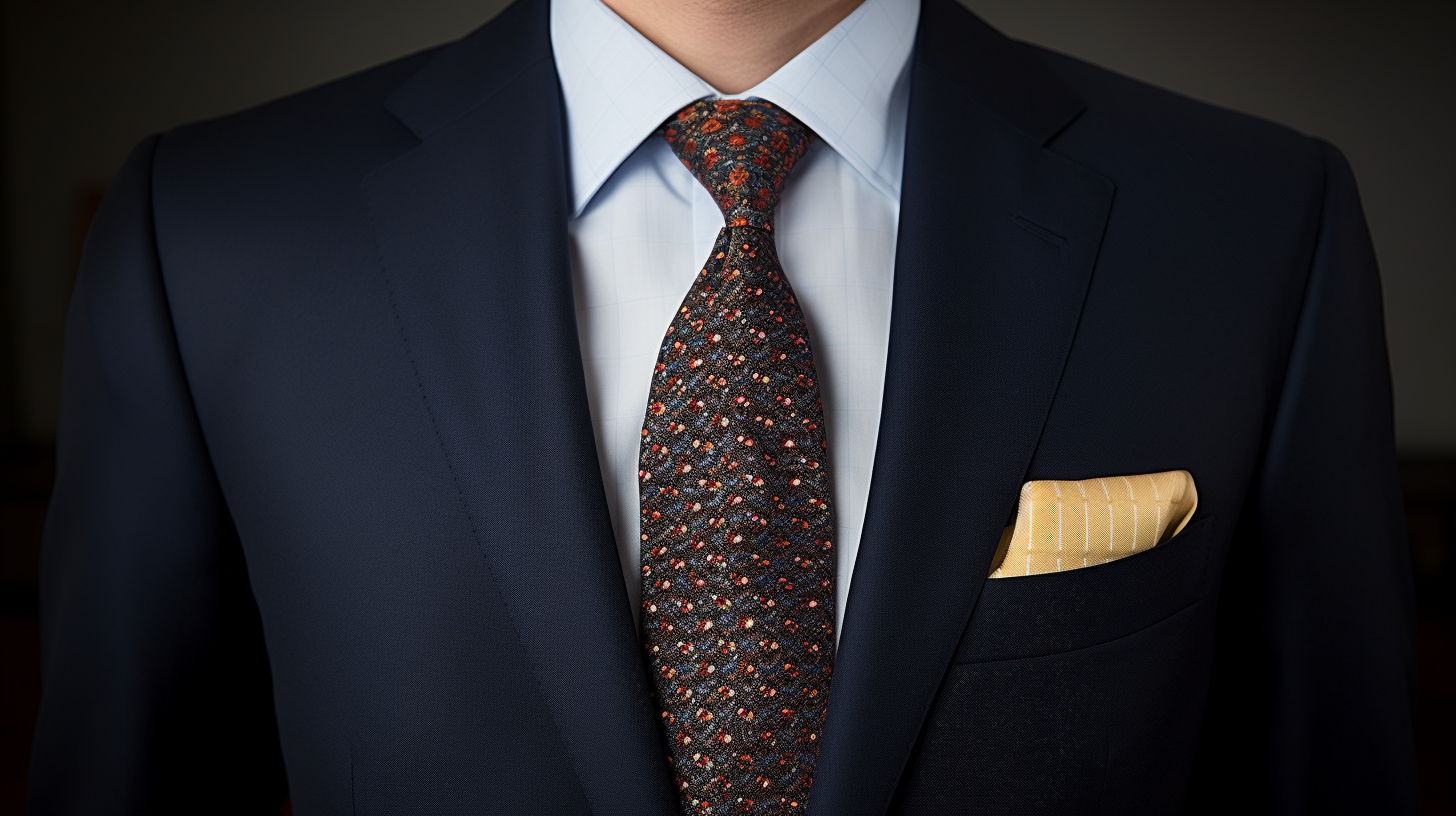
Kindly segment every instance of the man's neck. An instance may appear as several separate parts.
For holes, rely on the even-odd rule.
[[[723,94],[739,94],[763,81],[851,13],[863,0],[602,0],[608,7],[670,56]]]

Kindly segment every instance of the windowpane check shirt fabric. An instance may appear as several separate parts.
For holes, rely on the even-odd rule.
[[[654,132],[670,116],[695,100],[722,96],[595,0],[551,0],[551,44],[565,104],[572,202],[575,212],[570,228],[577,324],[596,443],[632,614],[638,615],[641,586],[637,471],[641,426],[659,344],[724,222],[717,204]],[[828,444],[834,454],[833,497],[836,520],[836,613],[841,623],[867,503],[879,423],[889,331],[911,51],[920,12],[917,0],[868,0],[762,84],[738,96],[766,99],[801,121],[818,136],[794,171],[775,211],[776,244],[814,339]]]
[[[642,430],[640,482],[644,642],[683,808],[689,814],[804,812],[811,786],[833,669],[833,517],[829,486],[830,467],[811,339],[792,287],[775,251],[772,214],[785,181],[814,134],[767,101],[732,99],[693,103],[667,122],[663,133],[675,153],[720,205],[726,222],[662,341]]]

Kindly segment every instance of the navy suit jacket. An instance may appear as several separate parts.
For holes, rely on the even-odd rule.
[[[42,563],[44,686],[29,793],[33,813],[275,812],[286,785],[296,813],[671,814],[677,806],[600,483],[574,320],[562,108],[544,0],[522,0],[466,39],[250,111],[147,139],[126,162],[93,225],[70,313],[57,479]],[[1330,145],[1006,39],[949,0],[926,0],[915,45],[888,369],[871,491],[809,810],[822,816],[943,813],[1413,812],[1412,615],[1377,272],[1350,169]],[[1105,566],[987,582],[988,566],[1025,480],[1191,470],[1202,500],[1195,521],[1165,546]]]

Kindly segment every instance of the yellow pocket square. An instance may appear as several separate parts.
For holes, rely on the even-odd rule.
[[[1046,480],[1028,482],[1022,486],[1015,523],[1003,532],[989,578],[1029,576],[1104,564],[1151,548],[1177,534],[1187,524],[1197,507],[1197,494],[1191,474],[1182,470],[1076,481]]]

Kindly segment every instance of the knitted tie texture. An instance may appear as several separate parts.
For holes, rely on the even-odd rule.
[[[834,656],[833,523],[820,392],[806,322],[776,254],[771,222],[783,183],[814,137],[812,131],[768,102],[750,99],[694,103],[664,123],[664,134],[678,157],[715,198],[727,222],[666,333],[657,362],[641,438],[640,471],[644,636],[662,722],[685,814],[802,813],[809,793],[825,714]]]

